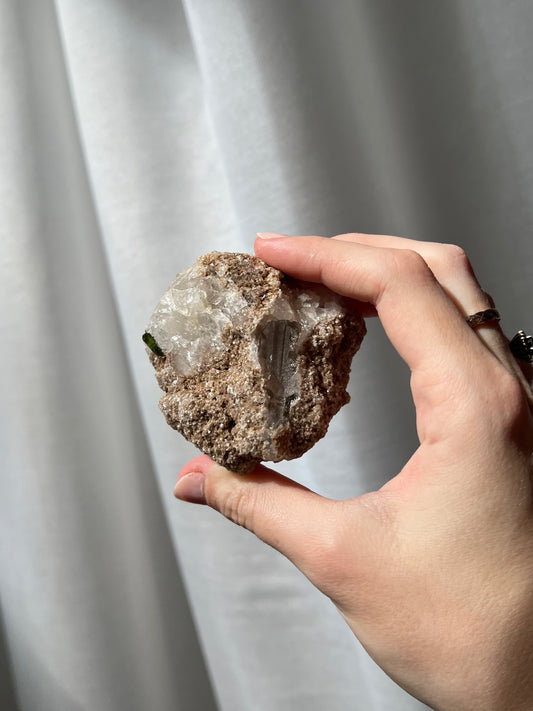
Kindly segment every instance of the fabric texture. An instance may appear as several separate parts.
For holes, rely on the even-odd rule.
[[[463,245],[503,316],[505,331],[532,330],[533,264],[533,6],[528,0],[453,0],[442,4],[416,0],[262,1],[258,0],[2,0],[0,7],[0,111],[1,297],[4,340],[1,357],[2,428],[1,553],[2,630],[0,707],[17,711],[251,711],[405,711],[426,708],[400,689],[372,662],[332,606],[286,559],[209,509],[174,501],[172,491],[179,468],[196,451],[167,426],[157,408],[159,392],[140,337],[155,304],[176,273],[210,250],[251,252],[256,231],[330,235],[351,231],[394,234]],[[327,437],[301,459],[276,468],[330,498],[344,498],[376,488],[399,470],[417,444],[407,371],[376,321],[372,322],[351,374],[351,401],[333,421]]]

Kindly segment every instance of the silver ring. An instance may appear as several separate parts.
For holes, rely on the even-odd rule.
[[[496,308],[490,308],[479,312],[477,312],[467,317],[466,318],[466,322],[470,327],[475,328],[485,323],[495,321],[499,321],[501,317]]]
[[[533,336],[526,334],[523,330],[519,330],[511,340],[509,344],[510,349],[513,355],[517,359],[529,362],[533,362]]]

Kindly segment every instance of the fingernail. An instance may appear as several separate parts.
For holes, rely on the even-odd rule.
[[[190,472],[178,480],[174,489],[174,496],[179,499],[188,502],[202,504],[206,503],[204,491],[204,484],[205,478],[203,472]]]
[[[272,233],[266,232],[262,233],[258,232],[257,236],[262,239],[275,239],[279,238],[286,237],[288,236],[283,234],[277,233]]]

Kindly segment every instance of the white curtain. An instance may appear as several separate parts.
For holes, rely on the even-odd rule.
[[[280,555],[208,509],[174,501],[171,492],[180,467],[195,451],[164,423],[157,406],[159,392],[140,337],[157,300],[176,273],[210,250],[250,251],[257,230],[300,234],[363,231],[458,243],[466,248],[484,286],[496,300],[508,334],[533,327],[533,4],[528,0],[182,0],[0,0],[1,447],[1,590],[0,707],[9,711],[403,711],[426,708],[398,688],[366,655],[329,602]],[[406,371],[375,321],[351,374],[352,402],[334,419],[327,437],[303,458],[277,468],[328,497],[343,498],[375,488],[400,469],[416,442]]]

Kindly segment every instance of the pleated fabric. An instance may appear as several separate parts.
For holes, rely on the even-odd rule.
[[[467,250],[482,284],[496,300],[509,336],[519,328],[532,329],[533,265],[533,7],[528,0],[476,0],[429,3],[425,0],[183,0],[2,0],[0,7],[0,285],[3,338],[1,353],[1,592],[0,707],[17,711],[382,711],[409,711],[427,708],[400,689],[369,658],[331,604],[285,558],[208,509],[174,501],[172,491],[179,469],[196,451],[167,426],[157,407],[159,392],[140,337],[155,304],[176,273],[210,250],[251,252],[256,231],[330,235],[354,230],[457,243]],[[417,444],[407,371],[375,320],[351,373],[351,401],[333,421],[328,436],[302,458],[276,468],[327,497],[342,499],[372,490],[398,472]]]

